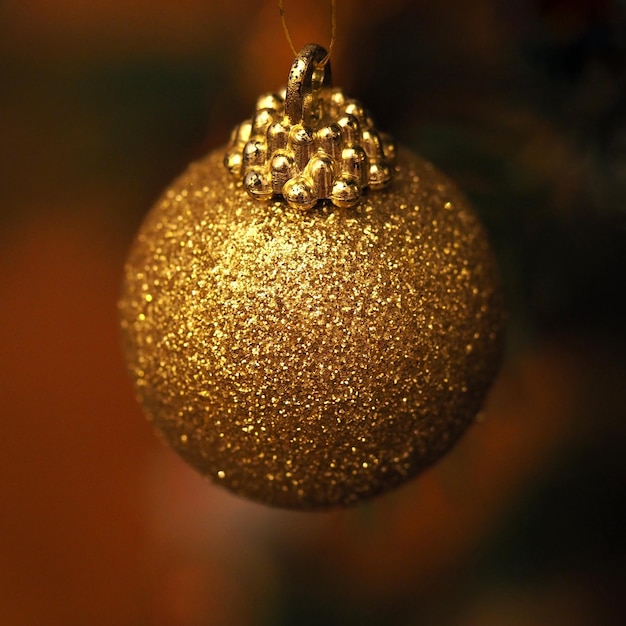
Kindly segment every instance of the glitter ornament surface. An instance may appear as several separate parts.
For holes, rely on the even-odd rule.
[[[253,200],[223,166],[224,151],[217,151],[195,164],[170,187],[145,220],[128,259],[120,308],[126,354],[141,404],[169,444],[196,469],[236,493],[275,506],[308,509],[351,503],[401,484],[444,454],[476,418],[500,362],[502,342],[503,313],[496,269],[482,228],[457,189],[430,164],[400,149],[392,181],[384,191],[365,193],[356,208],[341,208],[325,202],[306,212],[290,207],[284,199],[262,203]]]

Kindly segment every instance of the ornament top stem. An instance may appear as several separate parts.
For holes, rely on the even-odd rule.
[[[285,112],[291,124],[306,123],[307,127],[313,125],[316,119],[315,112],[316,105],[324,98],[325,93],[332,85],[330,60],[324,61],[327,56],[325,49],[316,44],[306,44],[293,61],[287,83],[285,101]]]
[[[395,148],[390,138],[377,130],[371,117],[358,101],[345,96],[342,90],[332,87],[331,69],[326,50],[317,44],[307,44],[297,55],[290,70],[286,89],[279,93],[265,94],[259,98],[253,116],[234,129],[225,159],[225,165],[232,174],[242,181],[243,187],[253,199],[268,201],[281,196],[294,208],[308,210],[321,201],[328,200],[338,207],[352,207],[358,203],[366,189],[376,190],[386,187],[392,176]]]

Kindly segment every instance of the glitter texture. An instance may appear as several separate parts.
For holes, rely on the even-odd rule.
[[[487,241],[479,223],[456,188],[431,165],[405,151],[400,151],[393,180],[385,191],[366,193],[358,206],[347,209],[324,203],[305,213],[280,200],[266,204],[252,200],[222,165],[224,151],[217,151],[192,166],[169,188],[144,222],[127,262],[120,308],[126,354],[141,404],[170,445],[195,468],[234,492],[271,505],[305,509],[352,503],[404,482],[445,453],[477,415],[500,362],[503,315],[497,273]]]

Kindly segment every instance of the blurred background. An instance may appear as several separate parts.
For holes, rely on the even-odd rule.
[[[504,278],[510,312],[507,360],[487,404],[486,415],[442,462],[404,488],[352,509],[310,514],[274,510],[230,496],[197,475],[157,440],[135,402],[119,348],[116,305],[124,256],[145,213],[171,179],[190,161],[223,144],[233,126],[251,113],[257,95],[283,85],[293,57],[282,33],[276,0],[248,0],[0,0],[0,624],[10,626],[192,626],[253,625],[600,626],[626,623],[626,342],[624,302],[626,279],[626,6],[622,0],[338,0],[337,41],[333,57],[334,81],[366,104],[382,127],[453,177],[470,197],[492,237]],[[329,41],[329,2],[285,1],[294,44]]]

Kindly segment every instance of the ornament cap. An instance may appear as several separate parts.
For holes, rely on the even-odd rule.
[[[239,125],[233,132],[224,161],[228,170],[243,182],[243,186],[252,198],[267,201],[276,196],[282,196],[292,207],[307,210],[325,199],[340,207],[351,207],[357,204],[366,188],[377,190],[386,186],[392,177],[395,148],[390,137],[377,131],[371,118],[361,103],[345,96],[342,90],[332,87],[331,69],[327,50],[316,44],[307,44],[297,55],[291,67],[286,88],[279,94],[267,94],[259,97],[253,117]]]

